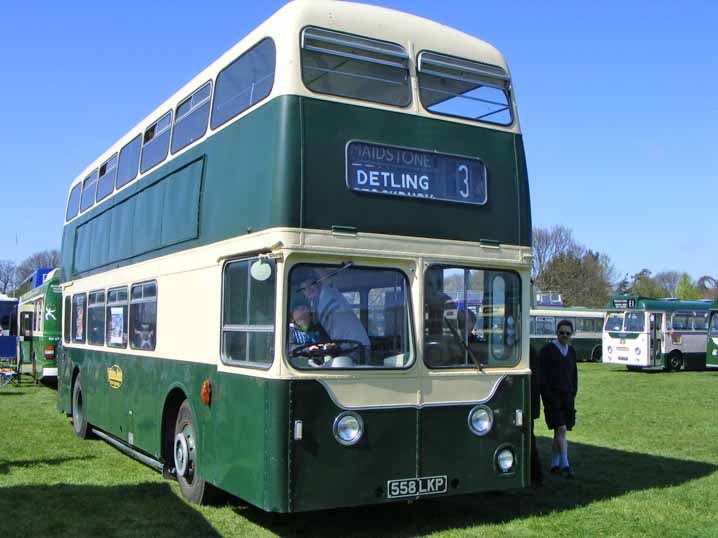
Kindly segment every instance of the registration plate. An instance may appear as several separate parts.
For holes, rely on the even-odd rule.
[[[425,477],[419,478],[390,480],[387,484],[387,498],[414,497],[424,495],[428,495],[446,493],[447,489],[447,476],[435,476],[433,477]]]

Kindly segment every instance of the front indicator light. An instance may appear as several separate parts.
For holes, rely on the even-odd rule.
[[[607,349],[608,354],[612,354],[613,350],[611,346],[608,346]]]
[[[333,428],[333,433],[336,441],[345,446],[350,446],[355,444],[361,439],[363,432],[363,422],[361,418],[358,414],[351,412],[344,412],[337,416],[334,421]]]
[[[641,349],[638,347],[635,348],[635,353],[636,355],[640,355],[641,353]]]
[[[493,423],[493,412],[489,407],[482,405],[478,405],[471,409],[468,418],[468,422],[469,428],[475,435],[480,436],[486,435],[491,430]]]
[[[514,454],[510,449],[506,448],[499,451],[496,458],[496,463],[499,470],[503,473],[507,473],[513,470],[514,464]]]

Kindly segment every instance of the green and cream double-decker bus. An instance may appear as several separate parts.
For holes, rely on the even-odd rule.
[[[600,362],[602,354],[602,332],[605,310],[579,307],[542,307],[530,309],[530,341],[535,350],[539,351],[543,346],[556,338],[557,323],[564,319],[568,320],[573,324],[574,330],[571,343],[575,350],[578,360],[585,361]]]
[[[501,54],[488,43],[427,20],[391,10],[351,3],[318,1],[289,3],[209,66],[90,164],[70,185],[62,247],[64,318],[59,377],[59,409],[70,415],[78,437],[96,434],[177,479],[185,498],[200,503],[215,486],[268,511],[291,512],[524,487],[529,481],[529,406],[530,202],[523,146],[508,68]],[[480,337],[466,308],[468,294],[481,295]]]
[[[710,311],[706,352],[705,365],[708,368],[718,368],[718,299],[712,302]]]
[[[60,269],[54,269],[36,279],[31,277],[37,283],[36,287],[30,289],[21,295],[18,305],[18,323],[19,331],[17,352],[21,373],[32,373],[36,382],[42,380],[54,380],[57,376],[57,367],[56,358],[60,337],[62,291],[60,285]]]
[[[603,362],[607,364],[621,364],[630,369],[652,368],[659,367],[666,370],[701,369],[705,366],[705,355],[708,321],[709,304],[702,301],[688,301],[652,299],[634,295],[613,296],[608,304],[603,334]]]

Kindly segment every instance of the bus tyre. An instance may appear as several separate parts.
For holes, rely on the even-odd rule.
[[[86,402],[84,397],[84,393],[79,375],[78,375],[73,386],[72,397],[72,420],[73,430],[76,436],[81,439],[88,439],[92,436],[88,425],[86,409]]]
[[[173,454],[176,477],[183,496],[190,502],[200,504],[206,501],[206,493],[208,486],[198,473],[196,468],[198,449],[196,430],[189,402],[185,399],[179,409],[175,426],[173,444]]]
[[[678,371],[682,368],[683,364],[683,360],[682,356],[678,353],[673,353],[668,356],[667,369],[670,371]]]
[[[592,351],[591,356],[591,361],[594,362],[601,362],[602,358],[602,348],[599,346],[595,346]]]

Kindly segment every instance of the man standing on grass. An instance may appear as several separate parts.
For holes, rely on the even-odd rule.
[[[567,320],[561,320],[557,327],[557,338],[543,347],[540,352],[541,388],[545,418],[548,428],[554,430],[551,467],[550,472],[570,479],[574,478],[574,474],[570,467],[567,448],[567,431],[571,430],[575,424],[575,399],[578,388],[576,357],[575,351],[570,342],[573,331],[573,324]]]

